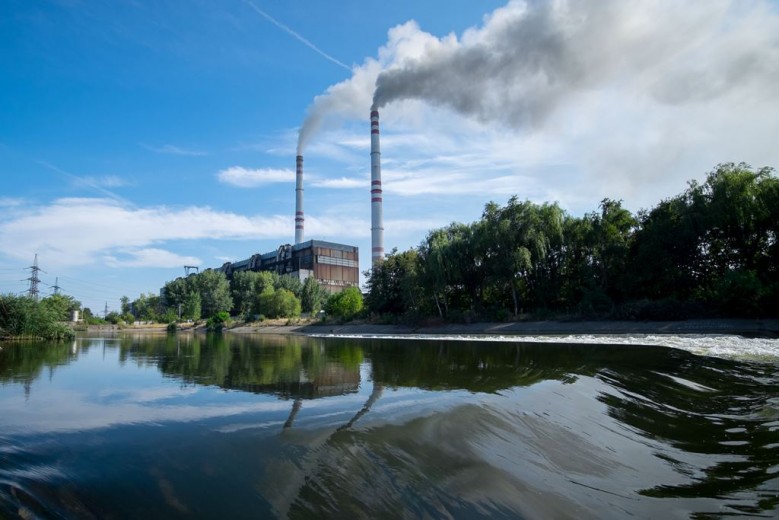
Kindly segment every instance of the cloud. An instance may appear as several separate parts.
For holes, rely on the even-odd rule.
[[[27,261],[36,254],[62,266],[92,265],[102,263],[112,267],[177,267],[183,265],[198,265],[202,263],[198,258],[180,255],[160,245],[172,242],[206,240],[242,240],[287,239],[294,224],[290,215],[249,216],[197,206],[180,208],[158,207],[131,207],[110,199],[69,198],[57,200],[48,205],[30,208],[22,215],[8,215],[0,224],[0,253],[8,257]],[[346,214],[329,214],[324,216],[306,215],[306,230],[314,236],[342,237],[346,239],[368,237],[370,227],[368,221]]]
[[[295,182],[295,172],[288,169],[249,169],[239,166],[233,166],[219,172],[217,176],[219,181],[223,183],[239,187],[250,188],[262,186],[274,183],[282,183]]]
[[[18,207],[23,205],[26,203],[25,199],[20,198],[6,197],[0,197],[0,207],[10,208],[13,207]]]
[[[106,255],[104,258],[106,264],[111,267],[155,267],[159,268],[174,267],[179,267],[183,265],[191,265],[198,266],[202,264],[201,259],[190,256],[182,256],[163,249],[153,248],[121,251],[122,256],[114,255]]]
[[[363,188],[367,190],[370,185],[370,180],[365,178],[354,178],[340,177],[342,178],[328,179],[315,179],[310,182],[311,187],[316,187],[336,189],[348,189]]]
[[[155,146],[139,143],[142,147],[154,152],[162,154],[166,154],[184,156],[205,156],[209,154],[205,151],[193,149],[188,149],[173,145],[167,144],[160,146]]]
[[[684,190],[689,179],[700,179],[721,161],[744,161],[756,166],[779,165],[779,152],[772,137],[779,133],[779,103],[773,91],[779,79],[779,16],[775,3],[759,0],[747,3],[730,0],[695,3],[594,0],[590,1],[529,2],[513,1],[485,16],[483,23],[458,34],[432,35],[412,21],[391,28],[384,46],[354,70],[352,77],[330,87],[313,101],[302,132],[308,155],[340,162],[338,177],[321,174],[312,186],[354,188],[368,173],[369,134],[365,128],[376,81],[382,89],[381,142],[385,193],[400,199],[435,195],[436,201],[449,200],[453,216],[459,220],[466,207],[483,205],[487,197],[519,196],[540,202],[556,200],[574,214],[593,210],[603,197],[622,199],[633,212]],[[344,178],[344,165],[356,173]],[[392,202],[385,199],[385,212]]]

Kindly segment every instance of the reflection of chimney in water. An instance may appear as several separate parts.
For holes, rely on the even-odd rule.
[[[303,155],[296,155],[296,201],[295,224],[295,245],[304,242],[304,222],[303,199]]]
[[[372,219],[371,221],[372,249],[372,265],[376,265],[384,259],[383,223],[383,209],[380,155],[379,122],[379,114],[377,110],[373,110],[370,115],[371,125],[371,200]]]

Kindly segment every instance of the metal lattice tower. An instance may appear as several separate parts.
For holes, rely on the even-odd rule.
[[[55,295],[59,294],[59,290],[62,288],[58,285],[58,277],[56,277],[54,286],[52,288],[54,292]]]
[[[34,263],[29,269],[31,270],[31,276],[27,279],[30,283],[28,291],[28,295],[32,298],[37,301],[39,297],[39,286],[40,282],[39,273],[41,270],[38,265],[37,253],[35,254]]]

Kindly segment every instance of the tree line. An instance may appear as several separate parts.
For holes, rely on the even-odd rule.
[[[538,204],[512,197],[504,207],[490,201],[479,220],[470,224],[456,223],[430,231],[419,247],[400,252],[393,250],[382,263],[367,272],[366,308],[374,315],[411,319],[433,316],[453,320],[517,318],[531,312],[535,317],[560,316],[635,319],[673,319],[710,316],[758,317],[779,315],[779,245],[777,241],[779,222],[779,182],[772,168],[754,169],[745,164],[726,163],[709,172],[703,184],[691,181],[685,191],[635,215],[623,208],[620,200],[604,199],[597,210],[575,218],[553,203]]]
[[[301,282],[299,278],[270,272],[243,271],[234,273],[230,280],[220,271],[208,269],[202,272],[167,282],[159,294],[142,294],[132,302],[127,296],[121,298],[121,312],[113,313],[106,319],[115,322],[120,320],[125,322],[144,321],[168,323],[184,320],[198,321],[202,319],[211,320],[216,326],[232,318],[244,321],[263,320],[267,318],[298,318],[304,312],[316,317],[320,310],[326,310],[328,315],[341,319],[349,319],[362,309],[362,295],[358,288],[348,288],[341,292],[331,295],[312,276]]]

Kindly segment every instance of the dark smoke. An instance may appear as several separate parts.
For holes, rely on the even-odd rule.
[[[377,79],[372,107],[379,109],[390,102],[407,99],[423,100],[433,105],[447,107],[483,122],[498,121],[510,127],[519,127],[539,121],[572,89],[581,88],[589,79],[587,65],[577,53],[569,34],[559,26],[559,16],[551,2],[540,2],[528,7],[527,11],[508,13],[499,23],[494,19],[482,29],[476,41],[462,43],[442,49],[436,49],[420,58],[382,72]]]
[[[745,76],[731,73],[735,70],[747,70],[752,78],[760,61],[746,54],[724,53],[713,63],[696,63],[694,56],[701,48],[712,49],[701,42],[715,34],[727,16],[729,2],[714,1],[705,5],[668,2],[631,2],[624,0],[577,0],[571,1],[512,2],[494,12],[481,28],[468,30],[459,41],[451,37],[440,40],[439,45],[426,45],[421,54],[401,60],[378,75],[372,105],[376,110],[391,102],[412,99],[451,109],[482,122],[498,122],[513,128],[541,124],[552,111],[572,99],[573,94],[630,79],[638,83],[633,86],[661,103],[687,103],[722,95],[743,83]],[[706,79],[695,89],[690,88],[690,75]]]

